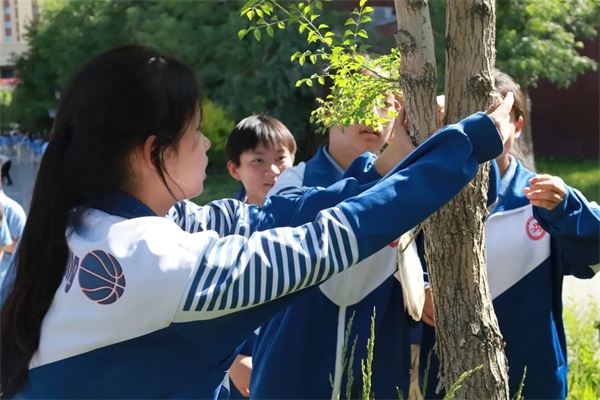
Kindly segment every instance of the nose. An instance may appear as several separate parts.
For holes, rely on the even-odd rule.
[[[203,135],[204,145],[207,152],[209,150],[211,146],[211,142],[207,137]]]
[[[277,165],[273,164],[271,164],[270,169],[269,167],[268,173],[273,175],[276,177],[278,177],[281,173],[281,171]]]

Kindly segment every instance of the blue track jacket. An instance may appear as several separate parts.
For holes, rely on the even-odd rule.
[[[31,361],[28,381],[15,398],[172,398],[217,399],[226,396],[223,384],[232,361],[251,332],[303,295],[305,289],[317,284],[371,256],[427,217],[450,199],[476,175],[478,164],[500,155],[503,146],[492,120],[480,112],[439,132],[426,146],[422,146],[375,186],[362,186],[355,179],[346,179],[327,189],[313,189],[296,199],[273,197],[260,209],[232,199],[219,201],[200,207],[186,201],[177,204],[170,212],[170,219],[155,215],[148,207],[122,192],[108,194],[90,209],[72,226],[68,238],[70,253],[64,277],[43,322],[39,347]],[[308,222],[296,227],[272,228],[307,219],[306,215],[312,215]],[[310,368],[320,362],[320,354],[303,367]]]
[[[552,211],[531,206],[523,191],[535,174],[527,169],[518,161],[512,159],[511,166],[504,175],[498,203],[488,218],[486,228],[486,237],[488,268],[488,281],[501,332],[506,343],[505,349],[509,367],[509,380],[511,397],[516,394],[526,366],[527,370],[523,391],[524,399],[565,399],[567,394],[567,350],[562,315],[562,296],[563,276],[570,275],[585,279],[593,277],[600,268],[600,209],[597,204],[588,202],[578,190],[567,187],[567,195],[562,203]],[[434,329],[425,324],[420,364],[424,373],[427,357],[435,341]],[[435,393],[439,363],[436,356],[432,352],[432,360],[428,382],[427,398],[443,398]]]

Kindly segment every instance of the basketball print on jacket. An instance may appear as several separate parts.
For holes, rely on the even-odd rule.
[[[90,299],[99,304],[106,305],[114,303],[123,295],[126,284],[125,277],[121,265],[113,255],[101,250],[95,250],[86,254],[81,261],[79,265],[78,272],[79,284],[84,294]]]

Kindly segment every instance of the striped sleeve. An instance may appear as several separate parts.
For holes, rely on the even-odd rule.
[[[201,233],[206,243],[200,255],[196,269],[190,278],[174,322],[185,322],[194,320],[211,319],[268,302],[320,282],[356,263],[358,258],[356,238],[345,215],[337,207],[321,212],[313,223],[294,228],[278,228],[256,233],[247,238],[237,235],[220,238],[209,232]]]
[[[204,231],[215,231],[221,238],[230,235],[237,235],[248,237],[252,232],[256,230],[260,221],[258,217],[259,211],[257,207],[247,205],[239,201],[232,199],[225,199],[212,202],[205,206],[199,206],[192,202],[187,200],[178,203],[173,206],[167,215],[167,218],[171,219],[186,232],[193,233]]]

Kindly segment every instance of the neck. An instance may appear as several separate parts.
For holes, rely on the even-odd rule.
[[[496,159],[497,164],[500,172],[500,176],[503,178],[510,164],[510,157],[507,155],[502,155]]]
[[[259,197],[261,196],[256,196],[248,195],[247,196],[246,204],[253,205],[257,205],[258,207],[262,207],[264,200],[264,198]]]
[[[345,148],[342,146],[337,146],[330,144],[327,149],[329,154],[338,165],[345,171],[350,165],[360,154],[353,154],[352,149],[350,148]]]
[[[176,203],[169,195],[169,200],[163,199],[159,194],[155,193],[147,186],[147,189],[141,188],[139,190],[129,187],[122,187],[121,190],[131,196],[138,200],[144,204],[154,212],[158,216],[166,216],[171,207]]]

